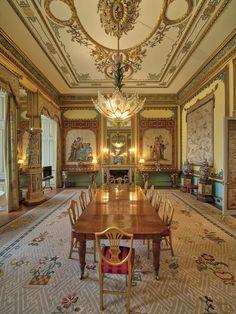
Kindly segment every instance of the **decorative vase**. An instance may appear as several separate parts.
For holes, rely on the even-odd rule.
[[[208,163],[206,159],[205,159],[200,167],[199,171],[200,177],[203,181],[206,181],[208,179],[210,172],[210,168]]]
[[[188,175],[191,171],[191,165],[188,161],[187,159],[183,164],[182,169],[182,171],[184,175]]]

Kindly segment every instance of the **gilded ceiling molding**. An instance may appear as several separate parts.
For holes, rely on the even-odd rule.
[[[191,97],[191,94],[196,92],[196,87],[200,87],[205,82],[210,80],[213,75],[215,78],[215,73],[219,71],[220,67],[221,68],[235,55],[236,51],[236,35],[235,33],[231,38],[230,40],[226,40],[227,42],[222,46],[220,50],[217,51],[215,55],[210,58],[210,61],[207,60],[207,62],[203,64],[203,65],[199,71],[192,77],[178,93],[178,97],[181,101],[181,99],[185,101],[186,98]]]
[[[45,10],[48,16],[55,22],[68,28],[67,32],[71,34],[71,40],[76,41],[81,45],[88,47],[91,51],[91,55],[95,61],[95,65],[99,71],[103,73],[110,78],[109,70],[114,63],[114,54],[116,53],[116,49],[112,49],[104,46],[99,43],[87,33],[80,20],[75,7],[74,0],[60,0],[67,5],[71,12],[71,17],[67,20],[60,20],[54,16],[50,9],[50,4],[55,0],[45,0]],[[167,25],[175,25],[185,20],[192,13],[193,7],[193,0],[186,0],[188,8],[181,18],[173,20],[167,18],[169,8],[173,1],[163,0],[163,5],[156,24],[147,37],[141,41],[138,45],[125,49],[119,49],[124,59],[123,64],[127,66],[130,70],[126,73],[125,78],[131,77],[131,75],[141,69],[141,65],[146,54],[146,47],[154,47],[155,45],[151,39],[153,36],[159,44],[163,38],[164,33],[167,29],[160,23]],[[118,33],[115,26],[116,14],[120,14],[123,16],[122,20],[122,29],[123,33],[130,31],[134,27],[138,14],[138,9],[139,1],[116,0],[106,1],[101,0],[98,5],[98,12],[102,8],[107,11],[102,13],[101,22],[105,29],[105,32],[114,35]],[[130,23],[130,18],[133,21]]]
[[[199,44],[209,31],[215,22],[218,17],[220,16],[224,9],[231,0],[226,0],[222,2],[218,1],[213,1],[209,0],[207,4],[203,1],[196,11],[195,16],[191,21],[186,32],[184,36],[179,43],[179,48],[180,48],[182,44],[182,49],[178,49],[173,55],[169,54],[171,57],[165,64],[159,74],[159,79],[163,82],[159,85],[162,87],[168,87],[186,63]],[[207,27],[202,33],[196,34],[194,38],[190,37],[197,28],[195,18],[199,17],[198,18],[197,23],[199,24],[203,21]],[[216,14],[214,14],[216,9],[219,4],[222,4]],[[207,26],[207,21],[213,16],[211,22]],[[169,79],[166,78],[169,73]],[[193,32],[191,30],[193,26]],[[205,3],[207,5],[204,7]],[[201,25],[200,29],[203,27]]]
[[[22,71],[29,80],[33,82],[47,93],[54,101],[58,101],[58,96],[59,92],[56,89],[40,72],[32,63],[23,53],[19,48],[15,46],[3,31],[4,30],[0,29],[0,53],[1,53],[11,62]]]

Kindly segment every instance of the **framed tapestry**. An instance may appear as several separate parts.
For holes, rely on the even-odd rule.
[[[98,145],[99,145],[97,136],[99,132],[99,123],[97,119],[85,120],[75,120],[63,119],[64,138],[63,142],[64,166],[70,167],[79,163],[88,164],[92,163],[93,159],[97,159],[98,151]]]
[[[151,165],[157,162],[164,168],[176,168],[176,136],[177,132],[176,127],[175,113],[172,111],[172,118],[167,119],[161,118],[153,119],[147,118],[149,119],[140,118],[140,155],[145,161],[146,165],[150,164]]]
[[[191,108],[187,109],[187,159],[191,164],[198,165],[202,164],[204,160],[207,160],[209,166],[213,166],[214,154],[214,96],[212,94],[199,101],[194,105]]]

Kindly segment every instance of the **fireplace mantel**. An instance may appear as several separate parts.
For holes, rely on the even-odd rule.
[[[123,170],[127,170],[129,179],[129,183],[134,183],[135,181],[136,170],[137,166],[134,164],[103,164],[101,168],[102,169],[102,173],[103,183],[108,183],[109,181],[110,175],[110,171],[113,171],[118,170],[116,171]]]

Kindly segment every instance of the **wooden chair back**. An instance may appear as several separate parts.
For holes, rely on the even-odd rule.
[[[164,202],[163,216],[162,219],[164,223],[168,226],[170,226],[172,222],[174,211],[174,209],[170,200],[168,199],[167,198]]]
[[[70,222],[72,227],[73,227],[76,222],[79,218],[80,214],[81,214],[79,209],[78,202],[75,200],[71,200],[70,203],[68,210]]]
[[[155,189],[153,184],[147,192],[147,196],[148,200],[152,201],[153,196],[154,192],[154,188]]]
[[[152,206],[155,208],[156,203],[156,199],[158,195],[158,191],[156,190],[154,190],[153,196],[151,202]]]
[[[158,213],[159,211],[162,200],[162,197],[158,191],[157,193],[155,203],[154,209],[155,208]]]
[[[146,180],[144,186],[144,193],[146,196],[148,189],[148,180]]]
[[[99,274],[100,298],[100,310],[103,310],[103,294],[115,294],[125,296],[127,297],[126,309],[129,314],[132,279],[132,275],[134,262],[133,235],[134,234],[129,234],[114,226],[112,226],[101,232],[95,233],[96,245],[99,256],[99,262],[98,266]],[[105,273],[120,274],[127,274],[127,288],[125,291],[117,290],[108,290],[104,289],[104,284],[103,282]],[[100,246],[100,238],[104,239],[104,238],[108,239],[109,246]],[[121,246],[120,243],[123,238],[128,239],[129,245],[128,247]]]
[[[81,191],[79,198],[80,205],[83,212],[86,208],[88,203],[87,201],[87,197],[85,192],[83,191]]]
[[[130,262],[131,255],[133,246],[133,234],[129,234],[114,226],[112,226],[101,232],[97,233],[95,233],[96,245],[98,251],[99,257],[99,262],[103,260],[108,264],[114,266],[118,266],[126,262]],[[122,260],[119,258],[120,250],[120,243],[122,239],[122,238],[124,238],[129,240],[129,252],[127,256]],[[103,254],[102,248],[100,245],[100,239],[105,237],[104,236],[108,239],[109,243],[109,247],[110,257],[108,260]]]
[[[95,182],[93,182],[89,185],[88,190],[90,202],[92,200],[97,191],[97,186]]]

